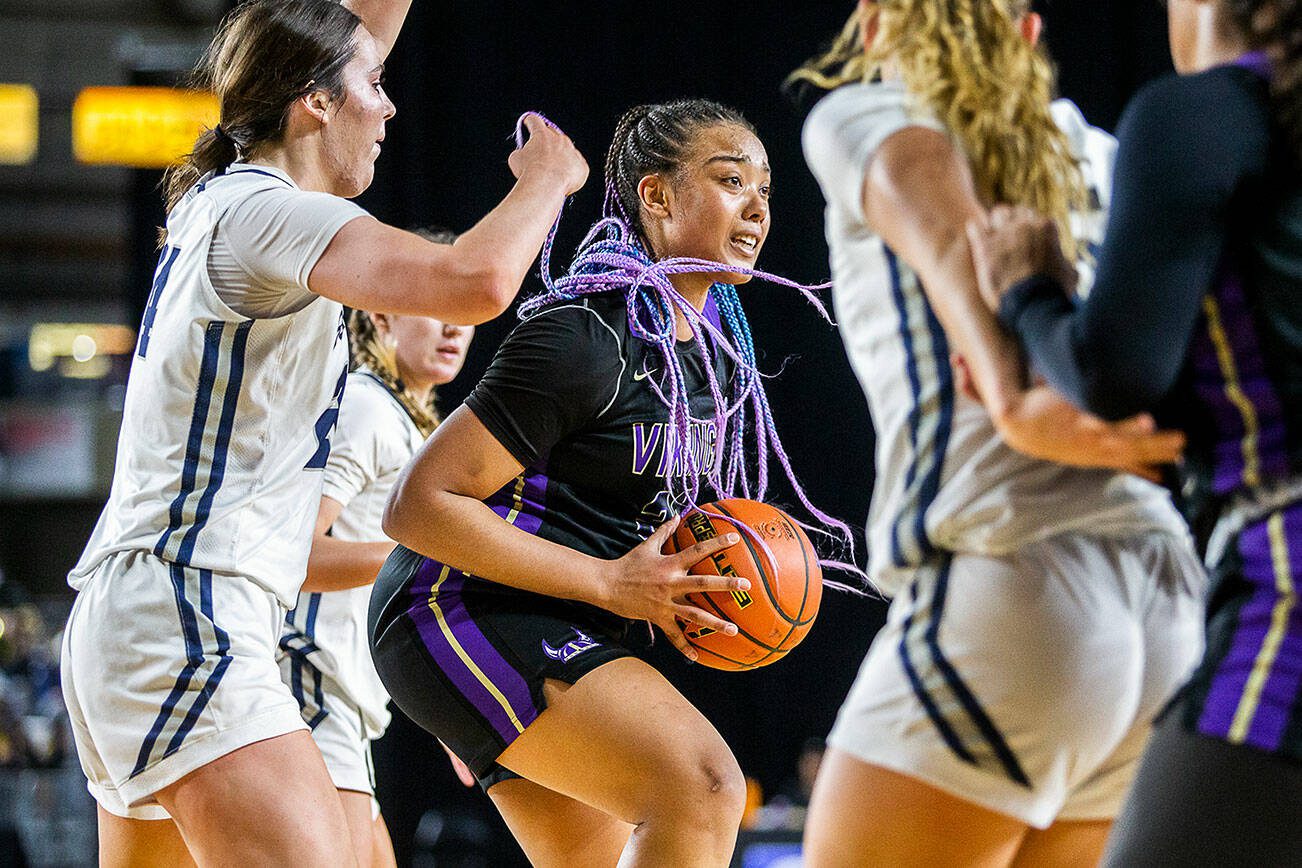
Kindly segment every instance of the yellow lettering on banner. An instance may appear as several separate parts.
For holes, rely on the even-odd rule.
[[[72,116],[74,157],[82,163],[126,166],[141,168],[164,168],[178,161],[190,152],[203,129],[215,126],[221,117],[216,95],[207,92],[160,87],[93,87],[82,90],[74,103]]]
[[[39,140],[39,101],[37,93],[33,87],[23,84],[0,84],[0,164],[23,165],[32,162],[37,155]]]

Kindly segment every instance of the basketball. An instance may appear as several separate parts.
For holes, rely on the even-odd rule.
[[[699,662],[713,668],[734,671],[758,668],[776,662],[802,641],[815,620],[821,599],[822,577],[817,554],[802,528],[781,510],[765,503],[742,499],[729,499],[703,505],[686,515],[664,549],[669,554],[725,533],[737,532],[742,541],[711,556],[691,569],[693,573],[744,577],[751,581],[750,591],[694,593],[687,596],[691,603],[737,625],[738,634],[731,636],[693,624],[686,634],[690,643],[700,652]]]

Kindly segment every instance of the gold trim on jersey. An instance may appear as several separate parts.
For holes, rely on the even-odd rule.
[[[1261,696],[1270,675],[1287,630],[1291,614],[1296,604],[1296,593],[1291,568],[1289,548],[1282,510],[1271,514],[1267,522],[1276,590],[1280,595],[1273,608],[1270,628],[1264,638],[1233,719],[1227,738],[1231,743],[1240,744],[1246,741],[1260,703]]]

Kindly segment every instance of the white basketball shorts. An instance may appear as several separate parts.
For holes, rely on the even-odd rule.
[[[1010,557],[939,554],[892,603],[886,627],[876,636],[828,740],[833,747],[866,762],[905,774],[965,800],[1045,829],[1056,820],[1095,820],[1115,817],[1134,774],[1154,718],[1201,657],[1205,574],[1190,545],[1161,533],[1117,541],[1066,534],[1030,545]]]
[[[78,595],[65,632],[62,655],[62,686],[80,761],[93,796],[109,813],[134,819],[162,819],[168,816],[152,794],[239,747],[306,728],[289,688],[282,682],[275,656],[284,611],[274,596],[243,577],[173,565],[144,552],[123,552],[106,557]]]
[[[374,795],[374,777],[370,741],[366,736],[366,727],[360,710],[341,694],[334,680],[313,665],[309,649],[302,644],[305,640],[302,634],[287,634],[280,641],[280,673],[295,699],[302,719],[310,728],[314,740],[321,751],[331,778],[337,789],[356,791]]]

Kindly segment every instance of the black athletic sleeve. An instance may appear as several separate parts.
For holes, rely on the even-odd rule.
[[[1077,405],[1107,419],[1121,419],[1154,407],[1173,387],[1183,366],[1205,294],[1210,290],[1225,252],[1232,203],[1247,177],[1262,171],[1270,146],[1269,116],[1262,111],[1261,85],[1248,70],[1222,68],[1186,78],[1167,77],[1148,86],[1132,101],[1121,121],[1111,214],[1094,285],[1086,302],[1075,307],[1053,280],[1039,275],[1016,286],[1003,300],[998,316],[1025,344],[1034,368]]]
[[[530,466],[560,440],[598,417],[615,395],[623,368],[620,343],[612,329],[595,312],[577,303],[549,308],[520,323],[503,342],[486,373],[465,402],[487,429],[523,466]]]

